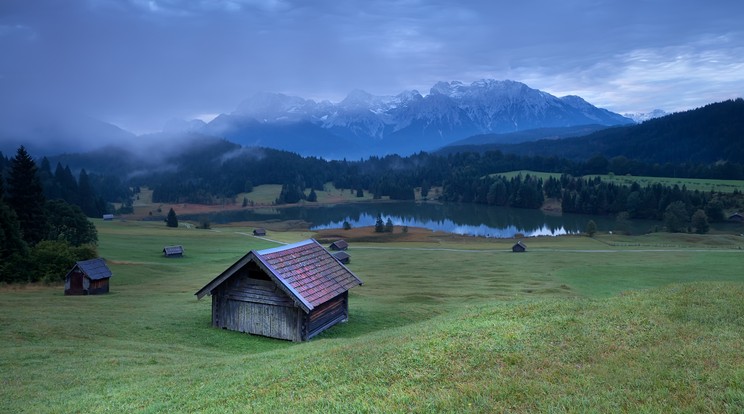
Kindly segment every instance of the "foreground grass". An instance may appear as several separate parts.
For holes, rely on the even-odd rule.
[[[0,289],[0,412],[622,412],[742,412],[744,406],[744,288],[740,274],[742,251],[716,247],[721,242],[707,237],[667,242],[672,248],[614,247],[590,238],[531,239],[527,254],[508,254],[509,241],[471,239],[423,243],[353,243],[351,268],[366,284],[351,291],[351,322],[334,328],[308,343],[295,344],[210,328],[210,300],[196,301],[192,294],[248,250],[277,245],[245,234],[241,229],[222,228],[211,231],[166,228],[160,223],[98,222],[102,255],[108,259],[115,274],[109,296],[64,297],[60,286]],[[163,259],[160,252],[164,244],[184,244],[185,259]],[[285,232],[280,238],[291,241],[307,234]],[[665,240],[638,238],[638,244],[659,244]]]

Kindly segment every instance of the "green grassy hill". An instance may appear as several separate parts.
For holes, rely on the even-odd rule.
[[[528,253],[510,254],[511,240],[467,239],[437,243],[352,243],[352,270],[366,283],[350,292],[350,322],[335,327],[307,343],[292,343],[210,328],[210,299],[196,301],[195,292],[247,251],[277,245],[248,235],[251,229],[226,227],[211,231],[166,227],[161,223],[95,221],[99,229],[100,251],[114,272],[109,295],[65,298],[62,286],[1,287],[0,293],[0,412],[504,412],[742,412],[744,408],[744,289],[741,267],[743,239],[732,236],[694,236],[659,241],[659,235],[635,238],[632,246],[623,239],[574,237],[527,239]],[[164,259],[159,251],[167,244],[184,244],[187,253],[184,259]],[[308,234],[281,232],[279,240],[296,241]]]

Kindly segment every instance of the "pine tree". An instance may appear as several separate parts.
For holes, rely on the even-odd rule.
[[[310,202],[317,202],[317,195],[314,189],[311,189],[311,190],[308,196],[307,197],[307,201]]]
[[[99,217],[102,213],[98,207],[97,198],[93,189],[88,175],[84,168],[82,169],[79,175],[78,184],[78,194],[80,203],[80,207],[87,217]]]
[[[54,173],[54,177],[58,191],[58,197],[59,197],[71,204],[80,205],[80,202],[78,194],[78,187],[77,182],[68,166],[64,167],[58,162]]]
[[[177,216],[173,208],[170,208],[170,209],[167,216],[166,223],[167,227],[172,227],[177,228],[178,226],[178,221]]]
[[[384,232],[384,223],[380,214],[379,216],[378,214],[374,228],[376,233],[380,233]]]
[[[11,282],[18,277],[17,270],[13,264],[28,256],[28,248],[21,236],[21,229],[15,213],[0,197],[0,282]]]
[[[16,212],[22,233],[23,239],[32,246],[44,239],[47,233],[47,224],[44,212],[45,199],[41,183],[37,173],[37,168],[33,160],[22,145],[18,150],[16,156],[11,159],[10,173],[8,179],[8,191],[7,203]]]
[[[393,233],[394,229],[394,226],[392,220],[389,218],[388,218],[384,226],[384,232],[391,233]]]

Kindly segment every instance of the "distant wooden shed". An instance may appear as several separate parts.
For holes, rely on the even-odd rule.
[[[183,246],[179,245],[174,245],[172,246],[165,246],[162,251],[164,256],[170,258],[178,258],[183,257],[184,251],[184,250]]]
[[[253,235],[256,236],[266,236],[266,230],[263,228],[257,228],[253,230]]]
[[[332,250],[336,251],[340,251],[348,249],[348,245],[349,246],[347,242],[343,240],[338,240],[330,244],[329,248]]]
[[[744,216],[741,214],[737,212],[729,216],[728,219],[729,221],[740,222],[744,221]]]
[[[114,219],[114,214],[102,214],[104,215],[102,217],[104,221],[110,221]]]
[[[212,295],[212,325],[220,328],[281,339],[296,341],[308,340],[334,325],[348,320],[348,290],[363,282],[312,238],[301,242],[276,248],[249,252],[196,293],[198,300],[207,295]]]
[[[339,251],[332,254],[337,260],[343,264],[349,264],[351,255],[344,251]]]
[[[512,246],[512,251],[515,252],[525,252],[526,250],[526,246],[522,241],[518,241],[517,243]]]
[[[104,294],[109,292],[109,283],[112,273],[106,264],[103,257],[84,261],[78,261],[69,272],[65,275],[65,286],[64,295],[85,295]]]

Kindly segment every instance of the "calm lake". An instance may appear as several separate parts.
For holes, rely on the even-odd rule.
[[[381,215],[385,222],[389,217],[396,227],[406,226],[419,227],[463,235],[503,238],[513,237],[517,233],[523,233],[526,237],[539,236],[552,236],[577,233],[584,231],[589,220],[595,220],[599,231],[605,232],[618,229],[614,217],[565,214],[561,215],[546,214],[539,210],[518,209],[471,204],[450,204],[402,202],[358,203],[324,206],[251,209],[213,213],[209,215],[210,222],[217,224],[246,221],[289,220],[302,220],[310,223],[311,229],[340,228],[344,221],[348,221],[353,227],[374,226],[377,216]],[[650,221],[635,221],[629,224],[633,233],[644,233],[663,223]],[[179,218],[186,220],[198,220],[200,216],[185,215]]]

